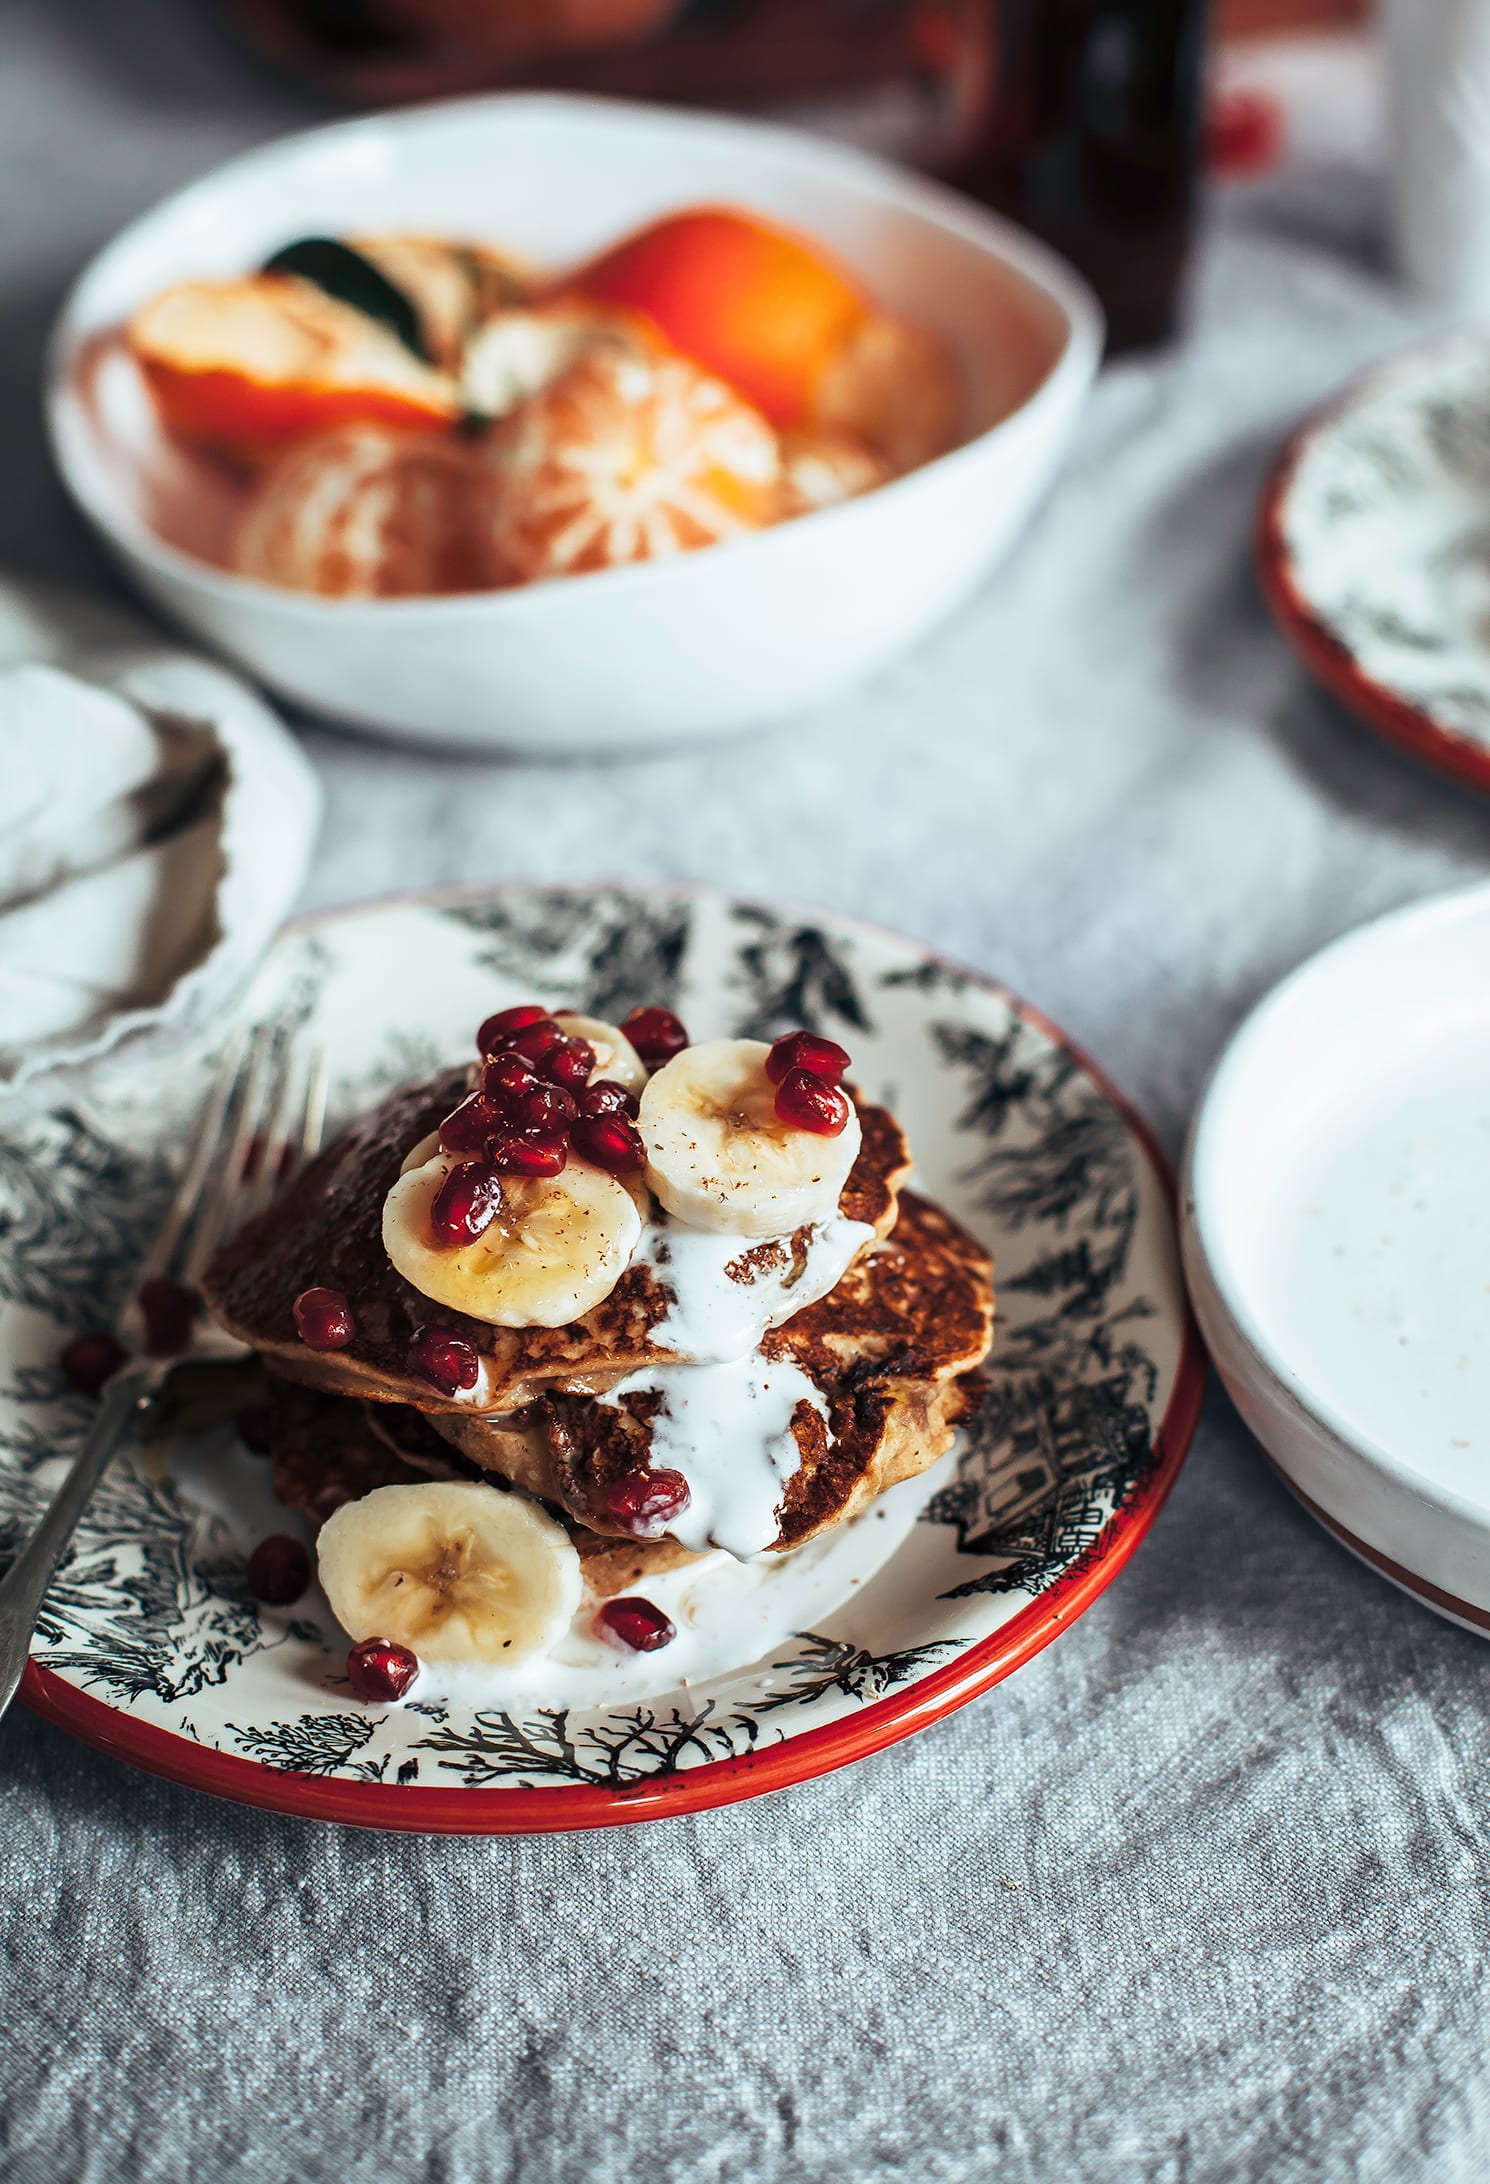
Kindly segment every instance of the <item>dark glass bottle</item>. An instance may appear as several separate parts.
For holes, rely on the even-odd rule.
[[[1176,327],[1194,214],[1201,143],[1207,0],[990,0],[990,93],[975,145],[954,177],[961,186],[1048,240],[1087,276],[1107,309],[1110,347],[1119,350],[1164,340]]]

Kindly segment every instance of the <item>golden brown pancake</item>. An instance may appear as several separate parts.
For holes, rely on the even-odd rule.
[[[787,1483],[772,1550],[791,1548],[847,1517],[895,1483],[924,1471],[950,1447],[956,1427],[979,1406],[986,1389],[978,1370],[992,1340],[993,1266],[982,1246],[943,1212],[911,1191],[902,1192],[894,1231],[854,1263],[832,1292],[766,1335],[760,1348],[768,1358],[790,1360],[812,1380],[827,1401],[827,1421],[804,1400],[791,1421],[802,1464]],[[550,1388],[520,1417],[496,1419],[448,1411],[429,1422],[470,1461],[566,1511],[576,1521],[598,1532],[618,1529],[605,1507],[605,1490],[615,1478],[647,1466],[659,1394],[627,1394],[613,1403]]]
[[[282,1503],[300,1512],[316,1531],[338,1508],[384,1485],[418,1484],[429,1478],[485,1479],[494,1491],[507,1491],[509,1484],[463,1459],[418,1412],[315,1391],[275,1378],[272,1385],[274,1491]],[[699,1559],[670,1537],[649,1541],[600,1536],[559,1512],[580,1557],[586,1584],[597,1598],[615,1597],[666,1571]]]
[[[266,1212],[247,1224],[214,1257],[203,1284],[210,1307],[224,1328],[260,1353],[278,1374],[324,1389],[464,1416],[510,1412],[557,1383],[603,1387],[643,1364],[678,1362],[678,1354],[652,1343],[649,1332],[667,1312],[670,1297],[648,1266],[633,1266],[593,1311],[565,1328],[500,1329],[439,1306],[403,1280],[389,1262],[382,1241],[382,1206],[411,1147],[435,1129],[466,1092],[466,1072],[452,1069],[429,1083],[397,1091],[336,1140]],[[841,1215],[886,1235],[894,1224],[898,1192],[911,1164],[904,1134],[886,1109],[859,1103],[863,1143],[838,1204]],[[416,1330],[433,1326],[461,1336],[477,1350],[486,1367],[479,1398],[450,1399],[408,1368],[408,1351]],[[296,1295],[316,1285],[339,1290],[349,1299],[359,1332],[349,1349],[330,1352],[310,1350],[297,1337],[291,1308]]]

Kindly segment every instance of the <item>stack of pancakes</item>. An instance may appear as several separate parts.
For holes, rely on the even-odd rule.
[[[434,1304],[395,1272],[382,1243],[382,1206],[409,1150],[438,1126],[467,1090],[463,1070],[394,1093],[329,1147],[266,1212],[243,1228],[216,1256],[204,1286],[221,1325],[259,1353],[275,1381],[274,1474],[277,1494],[317,1526],[342,1504],[383,1485],[436,1477],[473,1477],[538,1497],[569,1525],[592,1591],[608,1597],[690,1557],[674,1538],[635,1539],[609,1514],[607,1487],[648,1464],[656,1395],[595,1400],[641,1366],[687,1364],[653,1338],[673,1299],[653,1266],[637,1261],[593,1310],[564,1328],[497,1328]],[[993,1269],[986,1251],[939,1209],[903,1186],[911,1164],[904,1134],[886,1109],[859,1102],[863,1144],[839,1200],[840,1214],[874,1232],[832,1291],[764,1334],[763,1356],[793,1363],[818,1389],[823,1410],[799,1401],[790,1424],[801,1462],[784,1484],[771,1551],[790,1550],[848,1518],[889,1487],[930,1467],[984,1395],[979,1367],[992,1339]],[[484,1366],[475,1392],[447,1397],[409,1368],[414,1333],[432,1325],[464,1338]],[[356,1317],[357,1337],[346,1350],[312,1350],[299,1340],[291,1306],[312,1286],[343,1291]],[[779,1276],[784,1253],[805,1255],[806,1234],[743,1251],[730,1276],[747,1283],[764,1268]]]

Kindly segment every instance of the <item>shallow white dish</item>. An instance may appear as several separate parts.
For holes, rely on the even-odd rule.
[[[1069,441],[1101,352],[1101,313],[1080,278],[1030,238],[954,194],[856,152],[777,127],[583,99],[514,95],[451,102],[311,131],[229,163],[133,223],[91,263],[72,292],[53,339],[46,403],[52,446],[70,493],[134,581],[159,605],[282,694],[343,722],[392,736],[551,753],[603,752],[727,731],[826,699],[903,649],[962,598],[1016,537]],[[141,479],[158,454],[143,406],[83,399],[77,366],[88,344],[164,284],[239,273],[296,234],[386,229],[489,235],[541,266],[570,264],[667,208],[706,200],[735,202],[800,226],[841,254],[884,302],[934,326],[954,349],[967,383],[970,439],[954,452],[853,503],[674,560],[493,594],[393,602],[325,601],[245,581],[164,543],[144,520]]]
[[[923,1186],[997,1252],[1000,1292],[990,1400],[958,1451],[798,1557],[723,1569],[687,1613],[694,1572],[650,1584],[680,1626],[675,1647],[628,1659],[578,1633],[517,1692],[464,1704],[414,1693],[401,1709],[361,1705],[344,1680],[345,1644],[318,1593],[281,1612],[260,1607],[244,1588],[245,1557],[258,1538],[296,1525],[270,1496],[266,1466],[224,1434],[178,1445],[167,1465],[119,1458],[85,1517],[74,1554],[50,1594],[21,1695],[71,1732],[159,1774],[256,1805],[376,1826],[472,1833],[609,1825],[722,1804],[812,1777],[897,1741],[973,1698],[1060,1635],[1113,1578],[1146,1533],[1184,1456],[1204,1386],[1199,1344],[1183,1302],[1167,1177],[1141,1124],[1055,1030],[992,983],[870,927],[716,895],[533,888],[365,904],[291,929],[265,965],[251,1001],[330,1052],[339,1115],[469,1049],[471,1027],[490,1007],[535,994],[618,1016],[642,996],[676,1006],[697,1037],[812,1021],[850,1044],[859,1081],[904,1117]],[[90,1412],[55,1366],[66,1334],[107,1312],[166,1194],[184,1109],[202,1097],[214,1056],[206,1051],[137,1097],[0,1132],[0,1203],[10,1218],[0,1257],[0,1551],[35,1519]]]
[[[1467,1628],[1490,1634],[1490,887],[1479,886],[1389,915],[1336,942],[1284,981],[1247,1019],[1222,1057],[1194,1122],[1182,1186],[1182,1248],[1192,1299],[1214,1361],[1239,1410],[1296,1494],[1346,1546],[1396,1584]]]

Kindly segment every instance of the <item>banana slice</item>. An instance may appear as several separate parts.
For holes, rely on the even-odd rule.
[[[856,1110],[838,1137],[819,1136],[781,1123],[774,1114],[774,1088],[764,1072],[769,1045],[755,1040],[721,1039],[687,1047],[650,1078],[641,1096],[638,1126],[647,1152],[647,1182],[668,1212],[681,1222],[705,1230],[756,1237],[788,1234],[804,1224],[831,1221],[862,1138]]]
[[[500,1327],[565,1326],[607,1297],[627,1265],[641,1234],[642,1216],[635,1198],[621,1180],[574,1160],[555,1178],[504,1178],[502,1210],[476,1241],[450,1250],[433,1244],[429,1219],[433,1198],[458,1157],[441,1153],[402,1174],[383,1203],[383,1244],[395,1269],[426,1297],[468,1316]]]
[[[583,1581],[579,1556],[563,1528],[525,1498],[474,1482],[434,1482],[381,1487],[337,1510],[319,1532],[319,1577],[334,1613],[354,1643],[380,1636],[407,1646],[426,1662],[512,1665],[547,1652],[568,1629],[580,1602]]]
[[[648,1080],[648,1070],[622,1029],[604,1020],[576,1013],[560,1012],[554,1018],[566,1035],[585,1039],[594,1047],[597,1059],[593,1075],[596,1080],[604,1079],[618,1082],[638,1096]]]

